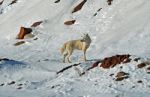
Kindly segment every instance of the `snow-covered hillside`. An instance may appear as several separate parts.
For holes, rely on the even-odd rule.
[[[150,6],[150,0],[0,0],[0,47],[1,45],[0,54],[0,97],[104,97],[148,97],[150,88],[149,78],[150,79],[149,71],[150,45],[149,40],[150,42],[150,12],[149,14]],[[75,51],[71,57],[72,63],[63,63],[62,61],[63,57],[60,52],[62,45],[67,41],[75,39],[80,39],[84,33],[87,33],[91,36],[92,42],[87,52],[87,57],[88,61],[84,62],[82,59],[84,53],[80,51]],[[108,64],[102,60],[117,54],[129,54],[131,55],[127,63],[122,62],[117,63],[115,67],[107,69],[101,67],[102,64]],[[21,27],[32,29],[33,38],[16,39]],[[124,72],[129,76],[125,79],[120,81],[116,81],[117,72]],[[92,69],[88,70],[93,64],[101,59],[101,61],[97,63],[98,66]],[[58,72],[68,66],[72,67],[58,74]],[[37,27],[33,27],[32,24],[42,21]],[[19,41],[23,44],[16,45]],[[68,24],[68,22],[73,20],[74,22]],[[112,63],[112,59],[108,60]]]

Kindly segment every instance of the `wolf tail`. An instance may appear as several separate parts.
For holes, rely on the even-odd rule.
[[[61,54],[63,54],[66,48],[66,44],[65,43],[61,49]]]

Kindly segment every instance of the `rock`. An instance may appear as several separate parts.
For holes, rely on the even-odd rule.
[[[8,84],[8,85],[12,85],[16,83],[17,82],[13,81],[9,83]]]
[[[115,82],[116,81],[121,81],[130,77],[128,76],[124,77],[122,77],[116,78]]]
[[[129,74],[122,71],[120,72],[118,72],[116,76],[114,77],[116,77],[116,81],[121,81],[125,79],[129,78]]]
[[[19,34],[17,35],[17,39],[24,39],[24,36],[31,33],[32,31],[32,29],[30,28],[21,27],[20,30]]]
[[[5,58],[0,58],[0,61],[9,61],[11,59]]]
[[[101,64],[100,67],[104,67],[102,68],[108,69],[108,68],[116,66],[118,64],[125,62],[125,60],[129,60],[130,55],[128,54],[124,54],[126,55],[116,55],[111,57],[107,57],[103,59]]]
[[[19,90],[23,88],[21,87],[16,88],[19,89]]]
[[[150,66],[146,69],[149,70],[150,70]]]
[[[137,81],[137,83],[144,83],[142,82],[144,81],[141,80]]]
[[[138,62],[140,59],[141,58],[135,58],[134,61]]]
[[[86,0],[84,0],[73,9],[72,13],[76,12],[82,9],[83,5],[88,1]]]
[[[111,5],[113,0],[107,0],[108,5]]]
[[[130,74],[120,71],[122,72],[118,72],[116,76],[118,78],[124,77],[129,75]]]
[[[111,74],[108,76],[113,76],[115,74]]]
[[[146,66],[146,64],[144,63],[139,64],[137,66],[138,68],[142,68]]]
[[[30,26],[32,27],[36,27],[40,25],[40,24],[44,22],[42,21],[37,21],[39,22],[35,22]]]
[[[5,0],[2,0],[0,3],[0,5],[2,5],[4,1]]]
[[[24,41],[20,41],[16,43],[15,42],[14,46],[18,46],[24,44],[26,42]]]
[[[131,62],[131,59],[129,58],[127,59],[122,63],[127,63]]]
[[[24,84],[18,84],[18,86],[22,86]]]
[[[63,23],[66,25],[70,25],[74,24],[76,20],[70,20]]]
[[[53,3],[59,3],[60,1],[61,0],[57,0]]]
[[[6,84],[3,83],[1,84],[0,85],[0,86],[4,86]]]
[[[15,3],[17,3],[18,0],[14,0],[8,5],[11,5]]]

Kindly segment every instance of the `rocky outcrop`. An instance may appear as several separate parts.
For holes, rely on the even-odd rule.
[[[103,59],[101,64],[100,67],[102,67],[106,69],[111,68],[117,65],[118,64],[123,63],[127,63],[127,60],[129,63],[130,57],[129,59],[130,55],[128,54],[126,55],[117,55],[110,57],[106,57],[108,58]]]
[[[86,0],[84,0],[73,9],[72,13],[76,12],[82,9],[83,5],[88,1]]]

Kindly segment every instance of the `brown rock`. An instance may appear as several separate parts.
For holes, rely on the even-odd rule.
[[[137,66],[138,68],[142,68],[146,66],[146,64],[144,63],[139,64]]]
[[[85,4],[87,0],[83,0],[82,2],[73,9],[72,13],[76,12],[82,9],[83,5]]]
[[[121,63],[125,61],[123,60],[129,60],[130,55],[126,54],[128,55],[118,55],[110,57],[105,58],[103,59],[101,65],[99,66],[107,69],[108,69],[108,68],[116,66],[116,65]]]
[[[76,20],[70,20],[63,23],[66,25],[70,25],[74,24]]]
[[[17,35],[17,39],[24,39],[24,37],[26,34],[30,34],[32,31],[32,29],[30,28],[21,27],[20,30],[19,34]]]
[[[40,25],[40,24],[44,22],[42,21],[37,21],[39,22],[35,22],[30,26],[32,27],[36,27]]]
[[[141,59],[139,58],[135,58],[134,61],[139,62],[137,61]]]

